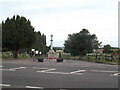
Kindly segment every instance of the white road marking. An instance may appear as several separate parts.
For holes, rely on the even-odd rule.
[[[78,71],[69,72],[72,74],[81,72],[85,72],[87,70],[76,70]]]
[[[14,70],[4,69],[0,69],[0,70],[7,71],[16,71]]]
[[[55,69],[53,68],[47,68],[35,67],[31,67],[34,69]]]
[[[77,73],[79,71],[70,72],[71,73],[61,72],[51,72],[57,69],[53,68],[51,69],[49,68],[39,68],[40,69],[45,69],[47,70],[36,71],[38,72],[45,73],[58,74],[75,74],[75,73],[82,75],[79,73]],[[80,73],[81,72],[86,71],[84,70],[79,70]],[[34,68],[38,68],[38,67],[32,67]]]
[[[38,71],[36,72],[46,73],[57,74],[70,74],[70,73],[58,72],[46,72]]]
[[[3,86],[8,87],[12,85],[4,84],[0,84],[0,86]]]
[[[19,69],[24,69],[28,67],[19,67],[17,68],[6,69],[0,68],[0,70],[7,71],[15,71]]]
[[[120,73],[116,73],[114,74],[110,75],[112,76],[119,76],[120,74]]]
[[[27,88],[31,88],[40,89],[44,89],[44,87],[40,87],[30,86],[24,86]]]
[[[120,73],[116,73],[113,75],[117,76],[115,75],[120,75]]]
[[[98,72],[108,72],[112,73],[115,72],[119,72],[117,71],[111,71],[99,70],[85,70],[87,71]]]
[[[31,67],[34,69],[43,69],[40,67]],[[42,68],[45,69],[47,68]]]
[[[46,70],[36,71],[39,72],[44,73],[57,74],[70,74],[83,75],[83,72],[87,71],[90,72],[102,72],[111,73],[115,73],[116,72],[117,73],[119,71],[114,71],[100,70],[79,70],[67,73],[65,72],[51,72],[57,69],[52,69],[44,68],[40,68],[43,69],[48,69]],[[117,75],[119,74],[114,74]]]
[[[1,69],[3,66],[0,66]]]
[[[91,72],[106,72],[107,74],[107,72],[111,73],[115,73],[116,72],[117,73],[119,71],[113,71],[101,70],[76,70],[78,71],[69,72],[71,73],[59,72],[59,73],[66,74],[78,74],[86,71]],[[57,69],[51,68],[44,68],[36,67],[32,67],[35,69],[45,69],[47,70],[37,71],[38,72],[43,72],[56,73],[54,72],[49,72]],[[56,72],[57,74],[58,74],[58,72]]]
[[[57,70],[55,69],[49,69],[45,70],[40,71],[42,72],[47,72]]]
[[[40,89],[44,89],[44,87],[40,87],[32,86],[26,86],[24,87],[29,88]],[[0,84],[1,87],[10,87],[12,85],[6,84]]]
[[[73,74],[79,75],[83,75],[83,73],[72,73],[60,72],[49,72],[37,71],[38,72],[44,73],[55,74],[64,74],[68,75]]]
[[[16,68],[12,68],[8,70],[12,70],[23,69],[28,68],[26,67],[20,67]]]

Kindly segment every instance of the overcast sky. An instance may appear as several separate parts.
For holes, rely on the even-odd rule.
[[[81,31],[84,28],[88,29],[91,35],[92,34],[96,34],[96,37],[97,35],[99,41],[102,42],[103,45],[109,44],[114,47],[117,47],[118,45],[118,1],[120,0],[0,0],[0,18],[1,22],[3,20],[5,21],[7,17],[12,18],[13,16],[18,14],[18,15],[26,17],[28,19],[30,19],[32,26],[36,27],[35,28],[35,31],[40,31],[40,32],[45,34],[46,35],[47,45],[50,45],[50,35],[53,34],[53,46],[63,46],[65,40],[67,40],[68,34],[76,33]]]

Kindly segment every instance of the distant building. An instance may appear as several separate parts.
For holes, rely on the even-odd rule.
[[[101,48],[93,50],[94,53],[102,54],[104,50],[103,48]]]

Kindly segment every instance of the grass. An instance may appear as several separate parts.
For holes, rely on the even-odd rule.
[[[25,59],[23,60],[27,59],[40,58],[45,58],[46,56],[45,55],[35,56],[30,57],[30,55],[24,54],[20,54],[19,53],[18,58],[13,58],[13,55],[9,55],[9,53],[5,53],[1,55],[1,59],[2,58],[7,60],[8,59],[12,60],[10,59],[19,59],[17,60],[21,59]]]
[[[74,57],[69,55],[63,56],[63,57],[65,60],[67,56],[67,59],[78,60],[85,61],[98,63],[111,64],[119,64],[120,62],[119,58],[120,56],[115,56],[115,59],[113,60],[108,58],[108,60],[106,60],[104,55],[99,55],[96,60],[96,56],[87,56],[87,55],[83,57],[77,56]],[[109,55],[109,57],[110,57],[110,56]]]
[[[114,60],[110,59],[110,55],[107,61],[104,55],[99,55],[97,60],[96,57],[97,56],[89,56],[91,55],[87,56],[87,55],[83,57],[79,56],[76,56],[74,57],[69,54],[64,53],[63,55],[62,53],[62,58],[65,59],[79,60],[83,61],[94,62],[99,63],[112,64],[120,64],[120,59],[119,61],[120,57],[120,56],[114,56]],[[9,58],[13,58],[14,57],[8,54],[10,53],[6,53],[4,54],[0,54],[0,58],[4,58],[2,59],[6,58],[5,59]],[[18,59],[26,59],[31,58],[30,56],[26,54],[19,54]],[[34,58],[45,58],[46,56],[47,55],[43,55],[41,56],[37,56],[31,57]]]
[[[113,59],[107,60],[103,58],[105,57],[101,56],[102,59],[99,60],[98,58],[97,60],[95,56],[84,56],[86,57],[81,57],[83,58],[79,59],[80,60],[86,61],[99,63],[110,64],[119,64],[120,63],[120,59],[119,61],[118,59],[112,60]]]
[[[25,58],[23,59],[27,58],[30,58],[30,56],[22,54],[21,54],[17,57],[20,58]]]
[[[9,58],[13,58],[13,55],[11,55],[8,53],[4,53],[3,55],[2,53],[2,58],[5,59]],[[27,59],[25,58],[30,58],[30,56],[23,54],[19,54],[18,56],[18,60],[20,58]]]

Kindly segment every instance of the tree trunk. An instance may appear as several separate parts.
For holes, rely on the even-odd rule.
[[[18,58],[18,54],[15,50],[15,52],[13,52],[13,58]]]
[[[21,49],[17,50],[14,50],[13,53],[13,58],[18,58],[18,53],[19,53]]]

